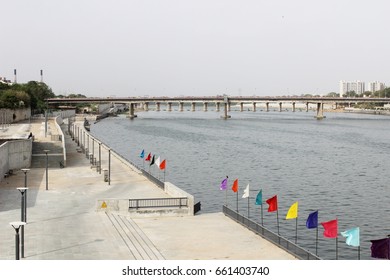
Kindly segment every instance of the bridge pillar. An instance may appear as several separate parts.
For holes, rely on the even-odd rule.
[[[310,111],[309,110],[309,104],[310,103],[306,102],[306,112]]]
[[[323,113],[323,103],[317,103],[317,114],[316,118],[318,119],[322,119],[324,118]]]
[[[134,119],[135,118],[134,109],[134,105],[136,104],[132,103],[129,103],[129,116],[127,116],[131,119]]]
[[[156,102],[156,111],[160,111],[160,102]]]
[[[191,111],[194,112],[195,111],[195,107],[196,103],[194,102],[192,102],[191,105]]]
[[[282,112],[282,102],[279,102],[279,112]]]
[[[295,102],[293,102],[292,105],[292,112],[295,112]]]
[[[253,102],[253,112],[256,112],[256,102]]]
[[[266,111],[269,112],[269,102],[266,102]]]
[[[206,112],[208,111],[208,103],[206,102],[204,102],[203,107],[203,111]]]
[[[243,102],[240,102],[240,112],[243,112]]]
[[[184,102],[179,102],[179,111],[182,112],[184,111]]]
[[[216,112],[218,112],[220,111],[220,104],[221,103],[217,102],[215,103],[216,107],[215,111],[216,109]]]
[[[149,104],[150,103],[146,102],[144,104],[144,111],[148,111],[149,109]]]
[[[172,102],[168,102],[167,105],[168,103],[168,111],[171,112],[172,110]]]
[[[231,104],[229,101],[227,104],[227,111],[230,112],[231,110]]]

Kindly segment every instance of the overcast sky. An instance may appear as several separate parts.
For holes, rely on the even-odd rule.
[[[90,96],[143,96],[214,95],[218,94],[241,95],[277,95],[326,94],[332,91],[339,92],[339,80],[380,81],[390,85],[390,32],[390,1],[385,0],[225,0],[74,0],[0,0],[0,76],[14,80],[13,70],[17,69],[17,81],[23,83],[33,80],[40,80],[40,72],[42,68],[44,81],[57,94],[81,93]]]

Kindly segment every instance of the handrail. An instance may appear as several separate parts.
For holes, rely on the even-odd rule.
[[[129,199],[129,209],[133,209],[146,208],[163,208],[168,207],[177,208],[188,207],[188,198],[186,197],[177,197],[175,198],[159,198],[137,199]]]
[[[246,217],[241,215],[235,211],[229,208],[225,205],[223,205],[223,212],[224,214],[242,225],[281,248],[295,256],[299,259],[308,260],[321,260],[318,256],[308,251],[294,243],[275,233],[267,229],[261,225],[251,220]]]

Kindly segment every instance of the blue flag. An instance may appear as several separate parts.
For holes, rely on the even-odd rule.
[[[309,215],[306,222],[306,227],[309,229],[313,228],[317,228],[318,226],[318,210],[314,212],[309,214]]]
[[[144,158],[144,151],[143,149],[140,155],[140,158]]]
[[[346,238],[346,244],[350,246],[359,247],[360,245],[360,234],[359,227],[354,227],[356,228],[353,228],[343,232],[341,232],[341,235]]]
[[[256,205],[262,205],[262,188],[257,195],[256,198],[255,206]]]

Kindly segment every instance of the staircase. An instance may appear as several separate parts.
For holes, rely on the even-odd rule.
[[[164,257],[158,250],[152,242],[138,226],[131,218],[113,213],[106,213],[106,214],[116,230],[129,250],[131,254],[133,259],[138,260],[164,260]]]

